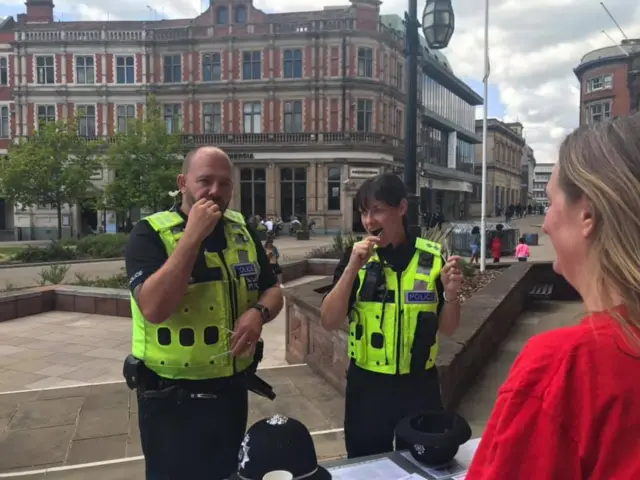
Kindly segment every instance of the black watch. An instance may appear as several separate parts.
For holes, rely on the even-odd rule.
[[[250,308],[252,308],[256,309],[260,312],[263,323],[266,323],[271,320],[270,310],[266,307],[259,303],[257,303]]]

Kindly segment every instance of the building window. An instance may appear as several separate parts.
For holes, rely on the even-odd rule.
[[[261,80],[261,51],[251,51],[249,52],[243,52],[243,80]]]
[[[396,85],[399,90],[403,91],[404,89],[404,79],[403,75],[404,71],[404,64],[400,62],[398,62],[396,66]]]
[[[601,90],[610,89],[613,87],[612,83],[613,77],[612,73],[591,78],[586,81],[587,85],[586,89],[587,93],[593,92]]]
[[[54,56],[38,56],[36,59],[36,66],[37,80],[36,80],[38,84],[55,84]]]
[[[291,221],[293,217],[298,217],[301,221],[306,217],[307,209],[307,188],[306,168],[282,168],[280,172],[281,174],[281,203],[280,214],[285,222]]]
[[[164,118],[168,133],[179,133],[182,129],[182,108],[181,104],[166,104],[164,107]]]
[[[227,25],[229,22],[228,14],[228,10],[227,7],[219,7],[216,12],[217,13],[216,18],[216,24],[221,25]]]
[[[293,101],[288,101],[284,102],[284,133],[297,133],[303,131],[302,106],[302,100],[295,100]]]
[[[93,105],[77,105],[78,131],[78,135],[90,138],[96,138],[96,107]]]
[[[164,83],[178,83],[182,81],[181,68],[181,55],[164,55]]]
[[[340,211],[341,209],[340,195],[341,187],[341,175],[339,167],[330,167],[328,170],[328,176],[327,187],[328,185],[327,197],[328,201],[327,206],[328,210],[335,211]]]
[[[94,56],[76,56],[76,84],[95,84],[95,73]]]
[[[8,106],[2,106],[0,109],[0,138],[11,138],[10,123],[10,111]]]
[[[248,102],[243,104],[243,119],[244,133],[261,133],[261,102]]]
[[[202,58],[202,63],[203,81],[221,81],[221,58],[219,53],[204,54]]]
[[[448,139],[446,133],[432,127],[425,127],[422,133],[423,150],[426,158],[426,162],[432,164],[445,167],[448,167],[448,160],[447,156],[448,146]]]
[[[302,49],[288,49],[283,51],[283,72],[284,78],[302,78],[303,68],[302,53]]]
[[[372,117],[373,115],[372,100],[358,99],[357,102],[357,131],[362,132],[370,132],[372,128]]]
[[[611,118],[611,100],[604,101],[591,103],[585,106],[586,110],[586,120],[588,124],[592,124],[598,122]]]
[[[37,108],[37,124],[39,129],[42,129],[44,124],[56,121],[56,109],[55,105],[39,105]]]
[[[135,77],[134,56],[117,56],[116,59],[116,84],[131,84],[135,83]]]
[[[239,6],[235,8],[235,23],[240,24],[244,24],[247,22],[246,7],[244,6]]]
[[[473,173],[474,165],[475,147],[469,143],[459,139],[457,140],[456,157],[456,169],[462,171]]]
[[[203,125],[204,133],[213,133],[211,134],[223,133],[222,124],[222,112],[221,103],[217,102],[215,103],[207,103],[203,104]]]
[[[7,57],[0,57],[0,85],[9,85],[9,79],[8,74],[9,76],[8,67],[8,61]]]
[[[240,172],[240,192],[241,202],[240,209],[242,214],[247,218],[257,215],[263,218],[266,216],[266,170],[262,168],[243,168]]]
[[[359,47],[358,51],[357,75],[360,77],[364,77],[373,78],[373,49],[366,47]]]
[[[128,132],[128,127],[131,121],[136,118],[136,105],[117,105],[117,132],[125,134]]]

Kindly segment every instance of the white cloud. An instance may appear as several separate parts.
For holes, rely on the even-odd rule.
[[[620,39],[620,34],[598,2],[578,0],[541,0],[530,2],[519,0],[491,0],[490,31],[491,84],[498,87],[501,103],[505,105],[505,121],[518,120],[524,124],[527,137],[535,151],[538,161],[554,161],[559,141],[578,124],[579,89],[572,70],[589,50],[610,45],[611,41],[600,32],[604,29],[616,39]],[[93,0],[90,5],[86,0],[56,0],[56,12],[72,12],[87,20],[125,19],[162,17],[187,18],[197,15],[210,0],[154,0]],[[483,37],[484,21],[483,2],[476,0],[453,0],[456,19],[456,30],[450,45],[445,51],[457,75],[479,79],[483,77]],[[606,5],[630,37],[640,37],[640,4],[626,0],[607,0]],[[300,11],[301,5],[298,0],[255,0],[254,5],[266,11]],[[382,13],[395,13],[402,16],[407,6],[407,0],[389,0],[382,5]],[[23,0],[0,0],[0,4],[21,10]],[[320,4],[324,6],[349,4],[348,0],[321,0]],[[476,111],[478,119],[482,116],[482,107]],[[150,12],[146,5],[151,5],[157,13]],[[419,1],[419,9],[423,9],[424,3]]]

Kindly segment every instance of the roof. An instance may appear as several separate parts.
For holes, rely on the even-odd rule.
[[[609,46],[593,50],[585,54],[582,58],[578,66],[574,68],[574,73],[579,77],[586,71],[590,69],[609,64],[622,62],[626,62],[630,56],[640,55],[640,39],[633,39],[631,40],[624,40],[621,44]]]

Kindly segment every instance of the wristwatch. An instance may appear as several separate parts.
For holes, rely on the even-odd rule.
[[[266,323],[271,320],[270,310],[266,307],[259,303],[257,303],[250,308],[252,308],[256,309],[260,312],[263,323]]]

